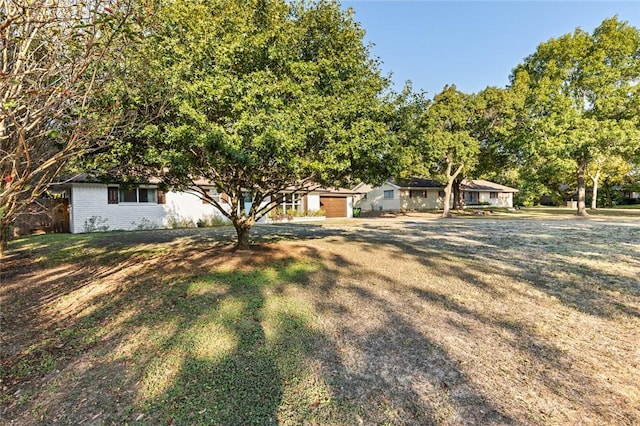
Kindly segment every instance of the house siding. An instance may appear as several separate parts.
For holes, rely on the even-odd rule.
[[[495,191],[493,192],[498,192],[498,198],[490,198],[490,192],[479,192],[479,203],[489,203],[490,206],[499,207],[505,207],[509,208],[513,207],[513,194],[511,193],[501,192]]]
[[[409,189],[403,189],[401,192],[401,202],[402,210],[428,210],[442,208],[442,199],[438,195],[440,190],[436,189],[418,189],[418,191],[427,191],[427,197],[417,196],[412,197]]]
[[[162,227],[169,227],[170,222],[175,219],[182,221],[190,221],[195,225],[201,219],[209,217],[224,217],[220,211],[216,207],[209,203],[203,203],[201,199],[193,192],[166,192],[165,216]]]
[[[366,194],[366,198],[362,197],[356,202],[356,207],[360,207],[362,211],[397,211],[401,210],[401,200],[400,189],[397,187],[386,183],[381,186],[374,188]],[[384,191],[389,191],[394,190],[394,197],[391,199],[384,199]]]
[[[212,216],[225,217],[212,205],[203,203],[194,193],[186,192],[169,192],[165,194],[167,204],[147,203],[128,203],[108,204],[107,188],[118,185],[90,184],[76,184],[71,187],[70,220],[70,233],[79,233],[103,230],[130,230],[156,228],[167,228],[173,219],[190,221],[195,225],[199,219]]]
[[[361,208],[363,212],[370,211],[413,211],[443,209],[445,200],[439,195],[443,190],[443,186],[436,186],[439,182],[425,182],[419,179],[415,179],[416,186],[405,186],[399,187],[391,182],[387,182],[378,188],[362,184],[353,189],[360,192],[366,192],[366,195],[359,196],[356,200],[356,206]],[[464,186],[473,185],[477,188],[462,188],[468,207],[475,207],[485,203],[490,206],[513,208],[513,194],[517,189],[507,187],[487,181],[472,181]],[[394,199],[384,199],[385,190],[394,190]],[[448,205],[454,207],[453,190]],[[499,193],[497,198],[490,198],[491,192]],[[426,191],[426,197],[421,196],[422,191]],[[412,197],[410,191],[416,191]]]
[[[307,194],[307,211],[315,211],[320,210],[320,196],[317,194]]]
[[[130,203],[108,204],[107,195],[107,185],[97,184],[72,185],[71,192],[70,215],[70,233],[77,233],[89,232],[99,230],[129,230],[136,229],[140,226],[148,226],[163,227],[163,221],[165,217],[165,205],[153,203]]]

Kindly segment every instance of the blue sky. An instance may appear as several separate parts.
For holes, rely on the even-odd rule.
[[[541,42],[571,32],[578,26],[591,33],[605,18],[616,16],[640,29],[640,1],[418,1],[342,0],[343,8],[352,7],[355,11],[355,20],[361,23],[366,32],[366,41],[373,43],[372,54],[383,61],[382,69],[385,74],[392,71],[395,88],[399,91],[406,80],[412,80],[414,91],[425,90],[431,98],[446,84],[456,84],[459,90],[469,93],[477,92],[488,86],[504,87],[513,68],[534,51]]]

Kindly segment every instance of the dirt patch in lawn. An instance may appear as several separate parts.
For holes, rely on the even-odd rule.
[[[229,249],[230,229],[149,232],[57,237],[33,237],[17,243],[2,264],[2,422],[9,424],[120,424],[127,423],[194,424],[634,424],[640,423],[640,228],[639,224],[568,220],[422,220],[418,217],[394,221],[384,219],[319,225],[257,227],[254,234],[259,244],[254,251],[234,252]]]

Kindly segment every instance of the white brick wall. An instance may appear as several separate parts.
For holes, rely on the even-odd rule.
[[[74,184],[71,189],[70,216],[70,233],[79,233],[105,230],[131,230],[149,228],[168,228],[171,218],[182,219],[196,223],[198,219],[213,216],[224,217],[221,213],[210,204],[204,204],[196,195],[185,192],[166,192],[166,204],[148,203],[128,203],[108,204],[108,196],[107,187],[116,185],[92,184]]]

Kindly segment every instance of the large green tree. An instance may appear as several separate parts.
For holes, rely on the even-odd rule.
[[[472,125],[472,135],[480,142],[478,160],[474,170],[467,172],[476,178],[486,179],[510,186],[520,187],[522,182],[521,170],[524,163],[523,151],[519,148],[517,129],[527,120],[524,111],[524,97],[522,93],[510,88],[487,87],[474,96],[475,113]]]
[[[124,139],[116,151],[132,154],[131,163],[146,165],[149,172],[160,176],[164,183],[175,188],[190,189],[219,209],[236,227],[239,249],[250,246],[250,228],[279,202],[287,190],[307,190],[314,185],[335,186],[359,179],[375,182],[387,175],[388,156],[393,154],[387,108],[382,96],[389,82],[380,75],[377,61],[371,58],[363,40],[364,32],[354,20],[351,11],[343,11],[335,1],[304,2],[277,0],[177,0],[165,3],[158,9],[156,23],[151,26],[144,51],[146,97],[157,97],[152,103],[161,104],[164,96],[168,107],[143,130]],[[217,192],[227,194],[220,200],[210,195],[208,184],[214,185]],[[147,103],[142,96],[132,102]]]
[[[450,217],[450,201],[454,185],[464,170],[471,170],[478,160],[479,142],[472,134],[472,125],[475,114],[473,97],[459,91],[453,85],[444,87],[442,91],[433,97],[433,101],[425,106],[424,112],[420,118],[422,134],[415,142],[414,148],[417,154],[416,158],[418,162],[414,165],[416,170],[422,174],[443,179],[446,183],[442,217]]]
[[[586,180],[589,164],[596,161],[617,156],[630,156],[637,150],[640,139],[638,124],[640,109],[640,34],[637,28],[613,18],[606,20],[591,34],[578,29],[572,33],[540,44],[535,52],[513,71],[512,84],[522,90],[524,84],[527,94],[525,102],[530,121],[522,128],[524,145],[531,161],[546,165],[547,170],[554,167],[562,171],[566,162],[572,162],[575,173],[578,198],[578,215],[586,216]]]

